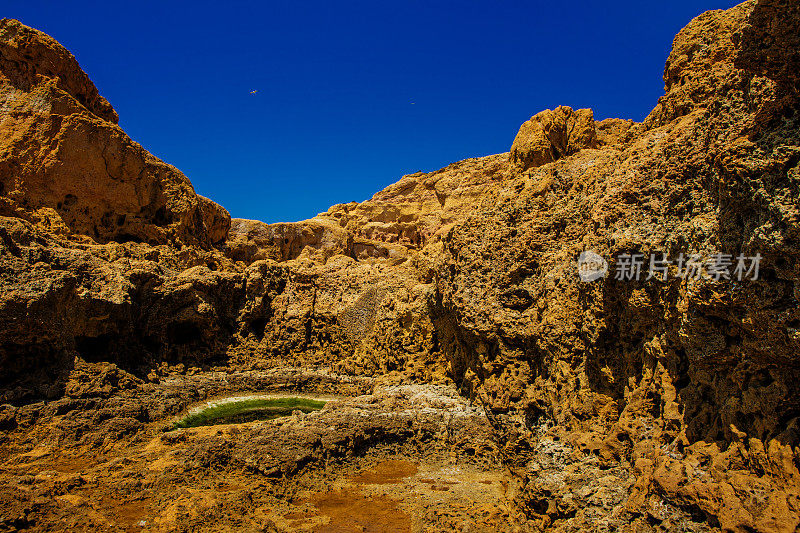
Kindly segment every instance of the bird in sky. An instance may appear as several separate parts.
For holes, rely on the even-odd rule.
[[[254,90],[250,91],[251,96],[252,95],[255,95],[258,91],[259,90]]]

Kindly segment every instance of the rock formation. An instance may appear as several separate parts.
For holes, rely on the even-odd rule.
[[[397,530],[652,531],[795,531],[800,524],[800,312],[798,290],[800,279],[800,118],[798,6],[788,0],[750,0],[732,9],[701,14],[677,35],[664,70],[665,93],[642,124],[620,119],[594,120],[592,110],[559,107],[536,114],[521,127],[508,153],[460,161],[438,171],[408,175],[364,202],[337,205],[307,221],[279,224],[235,219],[212,201],[197,195],[185,175],[146,152],[116,125],[117,116],[68,51],[44,34],[6,18],[0,24],[0,405],[0,530],[147,530],[300,530],[355,520],[346,527],[393,527]],[[194,402],[234,392],[267,390],[337,394],[341,398],[322,411],[278,421],[163,432],[169,421]],[[674,262],[663,277],[616,277],[623,257],[659,258],[722,253],[761,258],[759,279],[681,277]],[[577,258],[588,249],[609,260],[609,275],[586,283],[578,276]],[[404,482],[375,483],[387,465],[403,465]],[[379,526],[358,514],[365,504],[376,510]]]
[[[151,244],[178,242],[206,247],[225,238],[227,213],[214,203],[195,194],[189,180],[173,167],[156,159],[128,137],[117,125],[118,115],[97,90],[69,52],[52,39],[13,20],[4,19],[0,25],[0,44],[3,78],[0,114],[0,191],[3,195],[2,214],[49,225],[51,232],[87,236],[98,242],[147,242]]]
[[[510,153],[511,160],[522,170],[543,165],[576,153],[582,149],[597,147],[597,134],[592,109],[582,109],[575,111],[566,105],[553,110],[544,110],[522,125],[512,145]]]

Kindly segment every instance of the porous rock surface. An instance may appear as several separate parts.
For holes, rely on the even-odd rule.
[[[701,14],[676,36],[664,72],[665,92],[643,123],[619,119],[594,120],[592,110],[560,107],[538,113],[521,127],[508,153],[460,161],[438,171],[407,175],[365,202],[336,205],[306,222],[274,224],[230,218],[225,209],[196,194],[186,176],[146,152],[117,127],[115,113],[68,52],[50,38],[11,19],[0,24],[0,404],[0,529],[56,530],[67,519],[72,530],[322,530],[326,527],[376,528],[355,510],[372,505],[386,531],[795,531],[800,524],[799,281],[800,107],[798,85],[798,5],[787,0],[750,0],[732,9]],[[166,424],[192,403],[223,394],[279,390],[338,394],[345,398],[316,413],[283,420],[162,433]],[[615,279],[619,254],[715,254],[762,256],[759,280],[685,278]],[[610,276],[582,283],[575,260],[587,249],[610,260]],[[372,482],[385,464],[407,464],[420,471],[388,489]],[[462,485],[444,483],[460,468]]]

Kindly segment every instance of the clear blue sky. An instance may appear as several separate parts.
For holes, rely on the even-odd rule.
[[[160,158],[177,166],[191,179],[197,191],[225,206],[234,216],[275,222],[309,218],[336,203],[363,200],[408,172],[434,170],[461,159],[507,151],[520,124],[542,109],[563,105],[594,108],[596,119],[612,117],[643,119],[663,92],[662,72],[675,32],[704,10],[732,7],[736,2],[722,0],[626,1],[379,1],[157,1],[115,2],[6,0],[0,13],[46,32],[68,47],[121,117],[120,123],[130,136]]]

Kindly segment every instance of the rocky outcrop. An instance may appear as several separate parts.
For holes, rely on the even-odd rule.
[[[406,247],[354,236],[335,222],[323,217],[317,218],[295,223],[283,223],[267,224],[260,221],[237,219],[233,220],[226,243],[226,253],[231,259],[249,264],[256,260],[267,259],[278,261],[287,261],[301,258],[324,264],[331,257],[342,255],[360,260],[389,259],[393,262],[401,262],[407,258]]]
[[[800,8],[796,3],[786,0],[762,0],[755,5],[743,30],[733,36],[739,48],[736,58],[737,66],[770,78],[796,94],[800,89],[798,85],[800,68]]]
[[[45,226],[53,233],[80,235],[98,242],[131,241],[161,244],[172,241],[206,247],[224,237],[227,213],[212,202],[196,195],[189,180],[175,168],[158,160],[133,141],[116,125],[117,116],[110,104],[103,98],[69,52],[49,37],[14,20],[4,19],[0,23],[0,196],[0,213],[26,219]]]
[[[584,148],[597,148],[597,135],[592,109],[575,110],[566,106],[561,106],[553,110],[547,110],[540,112],[522,125],[511,147],[510,160],[521,170],[543,165],[573,154]]]
[[[452,164],[435,172],[409,174],[384,189],[365,202],[333,205],[326,213],[318,215],[318,219],[331,220],[356,236],[367,240],[400,245],[410,250],[420,250],[430,243],[439,241],[441,236],[457,222],[464,219],[474,206],[484,200],[488,192],[501,187],[510,175],[506,153],[486,157],[469,159]]]
[[[261,259],[272,259],[278,261],[285,261],[298,258],[305,250],[307,254],[312,250],[319,253],[323,264],[330,256],[348,253],[352,247],[352,237],[344,230],[334,225],[313,221],[301,223],[269,224],[252,220],[234,219],[229,233],[227,245],[229,249],[228,255],[234,259],[248,263]]]
[[[0,69],[8,82],[14,87],[29,93],[36,86],[46,79],[52,80],[58,88],[74,98],[80,105],[100,119],[116,124],[118,120],[118,115],[106,99],[101,96],[87,75],[80,67],[72,54],[48,35],[28,27],[13,19],[1,19],[0,24],[0,42],[2,42],[2,54],[0,54]]]
[[[527,481],[524,498],[548,528],[566,531],[595,528],[647,527],[645,521],[676,530],[793,531],[800,521],[797,502],[798,456],[798,366],[796,341],[798,262],[797,205],[793,199],[800,155],[799,102],[783,89],[785,70],[768,64],[751,69],[745,57],[763,41],[780,50],[794,42],[780,43],[782,23],[764,16],[760,3],[748,2],[728,11],[709,12],[695,19],[676,38],[665,72],[666,94],[636,134],[600,150],[582,150],[569,157],[543,163],[519,180],[516,194],[497,194],[494,208],[480,211],[447,234],[438,283],[444,312],[453,328],[448,356],[464,384],[496,414],[498,431],[506,435],[507,453]],[[680,278],[674,263],[666,279],[646,276],[650,259],[700,253],[706,261],[716,253],[762,257],[759,280]],[[559,479],[566,485],[623,465],[628,472],[609,482],[616,492],[603,502],[577,501],[575,492],[542,480],[543,465],[553,464],[551,438],[570,446]],[[575,263],[585,249],[609,259],[610,275],[582,283]],[[645,266],[638,281],[617,276],[624,255],[641,254]]]
[[[203,225],[207,238],[211,244],[219,244],[226,240],[232,223],[230,215],[226,209],[207,198],[197,195],[199,205],[203,218]]]

